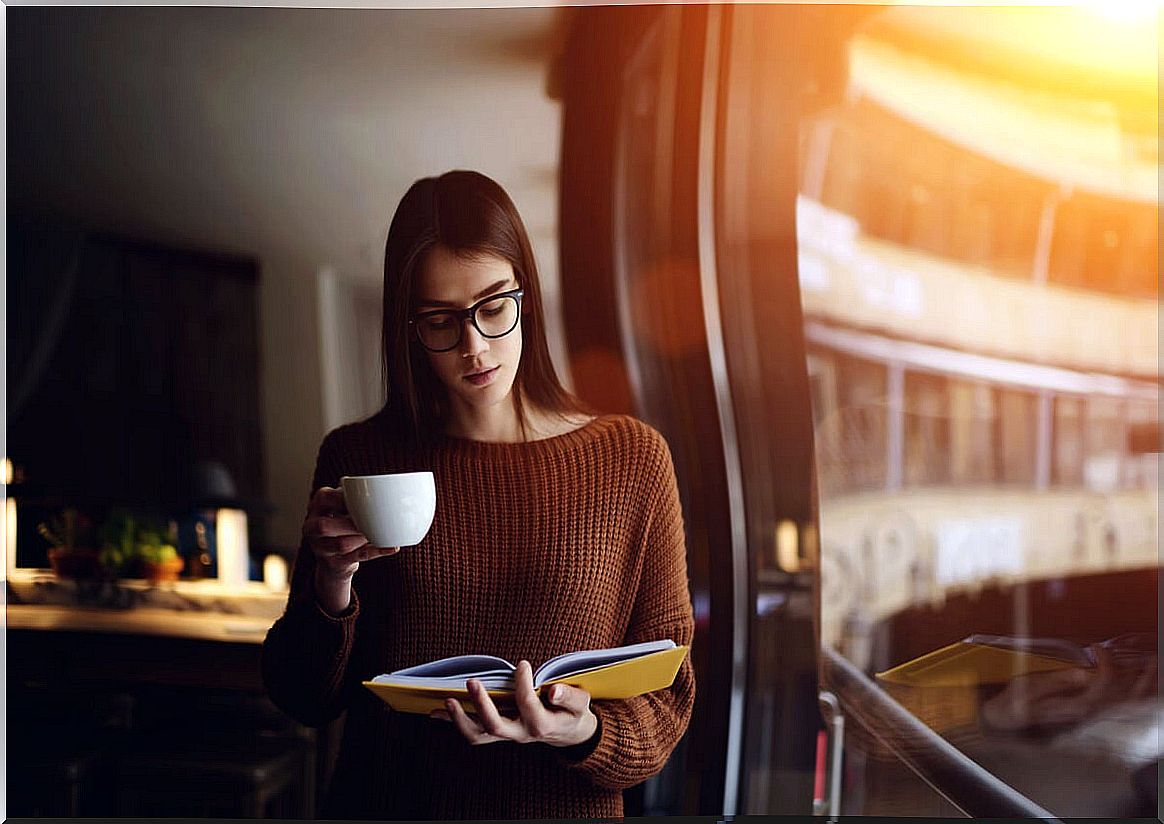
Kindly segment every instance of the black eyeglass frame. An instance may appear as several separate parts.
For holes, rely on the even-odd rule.
[[[464,309],[439,309],[416,313],[408,322],[413,329],[417,340],[424,348],[435,353],[451,351],[462,343],[464,332],[464,320],[468,319],[479,334],[486,339],[498,339],[512,333],[520,323],[522,314],[522,299],[524,295],[524,288],[520,288],[504,292],[493,294]],[[490,335],[482,331],[477,321],[476,312],[483,306],[500,298],[513,298],[517,305],[517,314],[513,325],[503,333]],[[457,339],[451,346],[439,349],[428,346],[421,337],[417,322],[433,315],[449,315],[456,319]]]

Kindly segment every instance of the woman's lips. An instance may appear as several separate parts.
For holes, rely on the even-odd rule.
[[[495,379],[497,371],[500,367],[498,366],[484,372],[465,376],[463,378],[476,386],[484,386],[489,384]]]

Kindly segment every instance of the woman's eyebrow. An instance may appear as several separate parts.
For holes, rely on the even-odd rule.
[[[508,285],[512,282],[512,278],[508,278],[494,283],[475,295],[471,299],[475,302]],[[425,299],[419,299],[417,305],[420,306],[426,306],[447,307],[456,308],[456,304],[450,302]]]

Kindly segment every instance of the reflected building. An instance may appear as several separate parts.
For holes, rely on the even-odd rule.
[[[1015,75],[1036,70],[1006,53],[1004,35],[1041,20],[1020,10],[974,11],[984,45],[976,63],[961,56],[971,39],[955,33],[955,9],[900,9],[883,15],[850,42],[850,84],[843,104],[805,124],[798,220],[800,272],[815,428],[822,556],[822,641],[842,646],[861,667],[881,670],[894,663],[890,649],[872,650],[859,630],[909,607],[940,603],[949,593],[1064,577],[1156,567],[1158,454],[1133,447],[1132,432],[1159,419],[1156,140],[1114,102],[1069,95]]]

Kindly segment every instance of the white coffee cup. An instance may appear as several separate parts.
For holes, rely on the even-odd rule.
[[[374,547],[404,547],[418,545],[430,529],[435,514],[436,498],[433,472],[428,471],[416,472],[342,477],[341,484],[347,508],[357,527]]]

